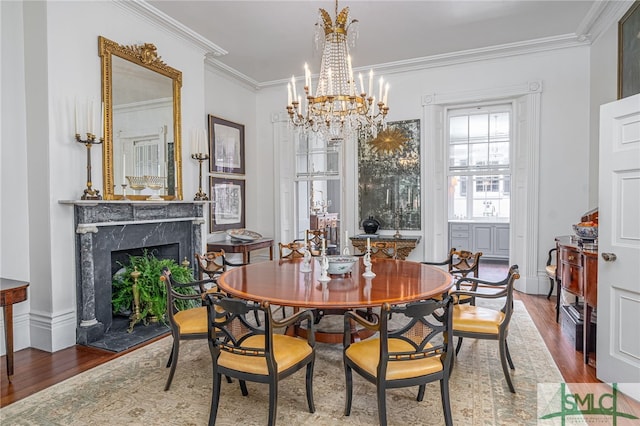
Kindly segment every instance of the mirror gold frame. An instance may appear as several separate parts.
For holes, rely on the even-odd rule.
[[[122,194],[115,194],[113,128],[113,77],[112,58],[116,56],[172,79],[173,93],[173,120],[175,175],[175,195],[162,195],[163,199],[168,200],[183,199],[182,182],[181,106],[182,72],[165,64],[157,54],[154,44],[147,43],[140,45],[127,46],[116,43],[99,35],[99,54],[101,58],[102,74],[102,97],[104,104],[104,123],[103,170],[104,200],[111,200],[123,199]],[[127,195],[127,199],[136,199],[136,196]]]

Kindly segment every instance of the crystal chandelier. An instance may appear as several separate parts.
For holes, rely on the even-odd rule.
[[[385,128],[385,118],[389,109],[387,102],[389,85],[380,77],[377,85],[378,97],[374,96],[374,75],[372,69],[368,76],[368,90],[365,90],[363,74],[359,74],[358,85],[354,78],[348,46],[348,38],[350,27],[359,21],[355,20],[348,21],[349,8],[345,7],[338,14],[338,1],[336,0],[335,8],[336,18],[334,23],[326,10],[319,9],[320,16],[317,25],[318,37],[323,37],[322,46],[323,52],[320,71],[315,93],[314,95],[310,68],[305,62],[304,95],[297,92],[295,76],[288,85],[288,99],[287,110],[292,124],[306,131],[321,132],[331,139],[339,140],[359,129],[363,129],[375,136],[379,128]]]

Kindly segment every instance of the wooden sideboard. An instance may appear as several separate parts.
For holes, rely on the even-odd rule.
[[[422,236],[402,236],[398,238],[394,237],[393,235],[385,236],[374,234],[370,236],[365,234],[353,237],[350,237],[352,245],[362,253],[366,251],[366,245],[367,237],[369,237],[371,241],[391,242],[395,241],[397,249],[397,258],[404,261],[406,258],[419,242]]]
[[[574,236],[562,236],[555,239],[557,248],[557,279],[560,283],[562,289],[570,293],[584,298],[583,321],[583,346],[584,363],[588,365],[589,355],[592,311],[597,305],[597,282],[598,250],[596,244],[584,243]],[[560,308],[561,292],[557,292],[556,308],[559,312]]]

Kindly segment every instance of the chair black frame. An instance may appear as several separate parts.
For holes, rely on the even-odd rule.
[[[483,254],[482,252],[475,252],[475,253],[465,250],[458,250],[454,247],[450,249],[448,256],[444,261],[436,262],[426,261],[421,263],[428,265],[441,266],[447,266],[448,272],[454,275],[465,277],[470,273],[472,273],[474,278],[478,277],[479,264],[480,258]],[[461,269],[460,266],[463,262],[468,266],[467,259],[474,259],[474,263],[467,268]],[[453,262],[458,259],[457,263]]]
[[[510,391],[515,394],[515,389],[510,375],[509,368],[515,369],[508,347],[507,341],[509,326],[513,311],[513,293],[515,280],[520,278],[518,269],[518,265],[512,265],[509,270],[506,278],[498,282],[494,282],[472,278],[462,277],[456,283],[456,287],[465,282],[470,286],[470,290],[455,290],[450,293],[454,299],[461,295],[473,296],[471,305],[475,306],[476,298],[496,299],[505,297],[505,303],[500,311],[504,313],[504,318],[498,328],[498,334],[488,333],[472,332],[456,330],[454,320],[453,327],[453,336],[458,337],[455,353],[457,354],[461,349],[463,338],[466,337],[478,339],[497,340],[499,344],[499,349],[500,359],[504,375]],[[500,291],[488,292],[478,292],[477,288],[479,284]]]
[[[231,298],[219,293],[208,293],[205,297],[205,303],[208,308],[209,330],[208,337],[209,347],[212,359],[213,377],[213,387],[209,425],[215,425],[219,405],[222,374],[229,378],[237,378],[240,383],[242,395],[248,396],[247,381],[269,384],[269,413],[268,422],[270,426],[275,424],[277,409],[278,382],[306,366],[306,396],[309,412],[314,414],[315,408],[313,397],[313,373],[315,361],[315,333],[313,315],[311,310],[300,311],[281,321],[274,320],[269,302],[265,301],[260,303]],[[274,329],[288,327],[306,320],[307,334],[307,342],[312,349],[310,354],[287,369],[279,372],[274,353],[274,343],[273,339]],[[218,363],[218,358],[223,351],[247,356],[264,358],[268,372],[267,376],[228,368]],[[247,347],[242,344],[250,337],[263,334],[265,341],[264,348]],[[264,326],[258,327],[246,320],[247,314],[252,312],[256,314],[261,312],[264,317]]]
[[[345,416],[349,416],[351,411],[353,388],[352,370],[370,382],[376,384],[379,422],[383,426],[387,424],[386,405],[386,389],[418,386],[417,402],[423,400],[427,383],[439,380],[445,425],[452,425],[449,391],[449,380],[453,358],[451,334],[452,326],[452,297],[446,297],[441,300],[426,300],[398,306],[391,306],[387,303],[383,304],[380,311],[380,320],[376,323],[368,321],[350,310],[344,314],[344,342],[343,359],[346,383]],[[370,330],[378,332],[380,345],[377,373],[373,375],[362,368],[347,356],[347,351],[352,344],[350,331],[352,320]],[[389,380],[385,379],[389,363],[409,361],[419,358],[425,358],[439,356],[442,363],[442,370],[429,374],[408,378]],[[415,350],[406,352],[389,352],[389,338],[402,340],[412,345]],[[428,334],[422,335],[416,340],[402,336],[418,324],[424,326],[431,330]],[[393,313],[400,317],[403,315],[410,320],[399,329],[390,330],[388,321]]]
[[[179,325],[175,319],[175,315],[178,311],[175,303],[179,300],[197,300],[202,306],[202,295],[205,284],[216,283],[213,279],[200,280],[187,283],[181,283],[174,281],[169,268],[164,267],[160,279],[165,282],[167,297],[167,318],[170,326],[173,339],[173,345],[165,368],[171,368],[164,388],[165,392],[169,390],[174,376],[178,360],[180,344],[180,340],[189,340],[206,339],[208,334],[206,330],[202,333],[193,333],[185,334],[181,333]],[[197,294],[186,295],[175,291],[175,288],[185,288],[190,286],[196,290]]]
[[[557,274],[557,269],[558,267],[556,263],[556,273],[555,277],[552,278],[547,272],[548,277],[550,281],[550,287],[549,292],[547,296],[547,299],[551,299],[550,298],[554,289],[555,283],[558,279]],[[555,247],[548,251],[548,257],[546,263],[546,267],[548,267],[552,265],[553,257],[554,257],[552,253],[557,252],[557,247]],[[559,285],[557,291],[560,292],[560,287]]]

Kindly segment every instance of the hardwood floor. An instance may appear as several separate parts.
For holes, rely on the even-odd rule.
[[[78,345],[52,354],[32,348],[24,349],[15,353],[15,373],[11,384],[7,381],[5,362],[5,357],[0,357],[0,406],[5,406],[73,376],[124,354],[125,352],[117,354]],[[517,292],[515,298],[522,300],[545,342],[566,383],[587,383],[598,382],[593,366],[583,364],[582,352],[577,352],[567,337],[562,334],[559,324],[555,322],[555,297],[547,301],[546,296],[529,295]],[[487,269],[481,269],[480,277],[487,277],[492,273]],[[493,274],[501,275],[494,269]]]

